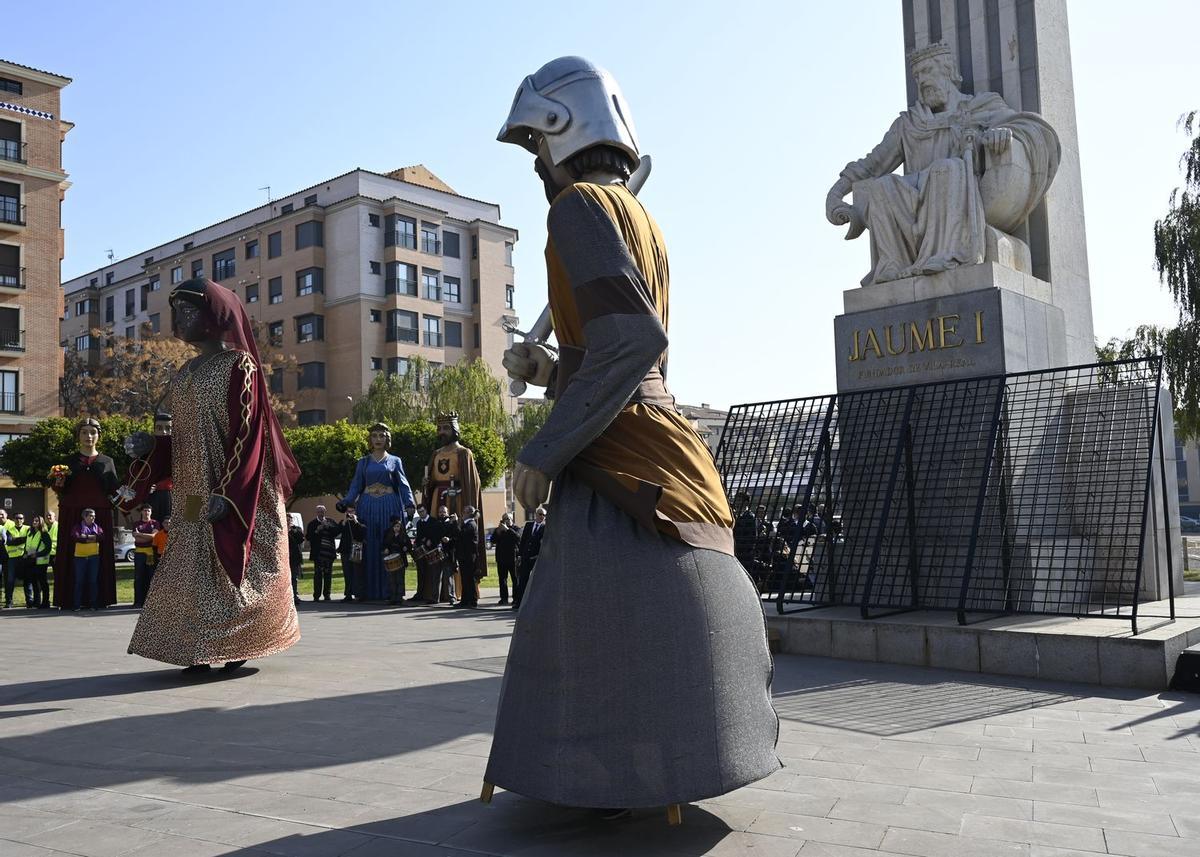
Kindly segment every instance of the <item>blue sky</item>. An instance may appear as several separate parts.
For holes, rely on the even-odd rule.
[[[544,200],[527,152],[493,141],[520,80],[555,55],[582,54],[610,68],[632,107],[643,150],[654,155],[655,170],[642,196],[667,235],[672,271],[671,385],[681,401],[719,404],[822,393],[833,389],[832,318],[867,268],[867,240],[848,243],[823,219],[823,197],[842,166],[874,145],[905,102],[900,0],[844,2],[613,2],[577,5],[545,2],[272,2],[118,3],[11,4],[2,12],[6,30],[22,34],[3,50],[3,58],[75,78],[64,94],[63,117],[76,123],[63,152],[73,183],[63,210],[67,241],[64,279],[103,265],[110,247],[119,259],[263,202],[267,184],[277,197],[356,167],[382,171],[422,162],[461,193],[501,204],[504,221],[522,231],[517,250],[517,309],[528,324],[544,304]],[[1070,0],[1072,43],[1096,331],[1103,339],[1143,322],[1170,322],[1173,308],[1152,268],[1152,224],[1165,210],[1185,141],[1174,125],[1180,113],[1199,105],[1200,56],[1193,47],[1200,6],[1189,0]]]

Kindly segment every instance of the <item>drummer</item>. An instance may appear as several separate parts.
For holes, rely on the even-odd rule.
[[[408,556],[413,550],[405,525],[403,516],[393,515],[390,521],[391,526],[385,534],[382,547],[384,568],[390,579],[390,604],[400,604],[404,601],[406,587],[405,578],[408,565]]]
[[[441,524],[437,519],[431,518],[425,505],[417,507],[415,538],[413,554],[417,566],[418,580],[417,590],[410,602],[433,604],[437,602],[440,577],[441,562],[439,545],[441,537]]]

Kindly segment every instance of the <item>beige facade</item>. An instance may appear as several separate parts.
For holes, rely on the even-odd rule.
[[[73,125],[60,117],[60,93],[71,79],[0,59],[0,443],[27,432],[39,419],[59,415],[58,387],[64,361],[57,336],[62,304],[58,287],[64,244],[59,207],[70,184],[62,164],[62,142]],[[0,477],[4,503],[27,514],[43,511],[46,504],[41,490],[14,491],[7,477]]]
[[[425,168],[415,165],[385,175],[357,169],[63,283],[67,308],[60,336],[66,348],[87,350],[98,359],[100,352],[89,331],[99,328],[118,336],[139,336],[143,323],[166,334],[170,328],[169,294],[175,283],[203,274],[237,293],[250,316],[268,326],[285,354],[296,358],[299,372],[277,372],[272,388],[294,402],[299,424],[319,424],[343,419],[377,373],[406,371],[408,358],[418,355],[437,365],[481,357],[502,380],[501,356],[511,339],[503,323],[518,321],[511,304],[515,280],[511,254],[518,232],[501,224],[499,206],[460,195]],[[503,485],[485,495],[485,518],[492,523],[504,509]],[[412,481],[418,482],[425,462],[404,462]],[[308,517],[315,500],[294,507]]]

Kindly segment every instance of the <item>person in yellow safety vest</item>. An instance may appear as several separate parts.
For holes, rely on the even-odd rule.
[[[7,559],[7,566],[5,578],[5,608],[11,607],[16,578],[20,576],[23,582],[26,608],[33,608],[33,601],[31,583],[31,575],[27,573],[25,567],[26,541],[31,532],[30,528],[24,521],[24,515],[19,513],[4,523],[8,535],[6,547]]]
[[[32,588],[33,598],[33,607],[37,609],[47,609],[51,606],[48,574],[51,561],[52,538],[44,518],[39,515],[34,515],[30,534],[27,540],[25,557],[27,588]]]
[[[45,524],[49,533],[50,541],[50,566],[53,567],[57,553],[57,548],[59,525],[57,518],[56,513],[52,511],[47,511],[44,517]]]

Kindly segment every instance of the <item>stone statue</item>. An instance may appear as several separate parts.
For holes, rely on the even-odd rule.
[[[1056,173],[1060,157],[1059,139],[1053,129],[1037,114],[1012,110],[997,93],[965,94],[958,89],[961,82],[950,46],[939,42],[912,52],[907,61],[918,91],[918,101],[894,121],[882,140],[865,158],[847,164],[826,197],[826,216],[835,225],[849,224],[848,241],[870,230],[872,266],[862,286],[945,271],[955,267],[994,261],[1030,274],[1028,246],[1017,236],[1032,210],[1041,202]],[[902,164],[904,175],[892,174]],[[852,204],[843,200],[852,191]]]

